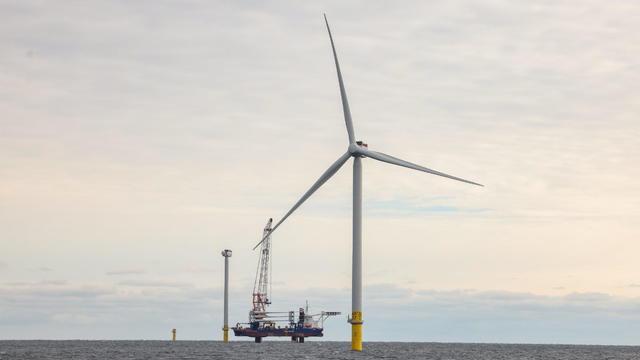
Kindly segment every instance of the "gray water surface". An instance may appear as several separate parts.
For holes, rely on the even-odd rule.
[[[627,359],[640,360],[640,346],[543,345],[495,344],[424,343],[370,342],[364,344],[365,350],[361,353],[351,351],[349,342],[333,342],[311,341],[301,344],[280,341],[264,342],[260,344],[249,342],[237,342],[225,343],[214,341],[84,341],[77,340],[60,341],[0,341],[0,360],[55,359],[218,359],[240,360],[253,359],[453,359],[495,360],[508,359],[582,360]]]

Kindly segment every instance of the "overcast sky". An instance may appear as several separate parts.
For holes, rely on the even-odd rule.
[[[634,1],[425,1],[405,2],[369,1],[308,3],[295,1],[1,1],[0,5],[0,338],[167,339],[173,327],[182,339],[221,339],[223,248],[233,249],[231,323],[246,321],[258,256],[252,250],[268,217],[279,219],[324,170],[346,150],[347,141],[334,66],[321,14],[326,11],[334,34],[358,139],[364,140],[370,148],[486,185],[482,188],[364,159],[364,340],[639,344],[640,335],[640,181],[640,126],[636,117],[640,110],[640,4]],[[284,224],[273,237],[273,311],[288,311],[310,301],[313,310],[350,312],[351,256],[351,161]],[[326,340],[348,340],[351,332],[343,316],[326,322]]]

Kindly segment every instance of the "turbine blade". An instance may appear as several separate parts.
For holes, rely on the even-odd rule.
[[[334,43],[327,19],[326,14],[324,14],[324,18],[330,39],[334,57],[339,84],[344,115],[345,121],[346,126],[348,134],[349,142],[351,144],[355,143],[355,137],[351,115],[348,101],[338,60],[336,51]]]
[[[254,246],[254,250],[267,238],[278,228],[280,224],[284,222],[299,206],[303,203],[318,189],[338,171],[351,156],[348,152],[343,155],[330,166],[320,177],[281,219],[280,219],[276,225],[272,227],[270,231],[266,234],[258,244]]]
[[[484,185],[471,181],[460,178],[450,175],[434,170],[400,159],[394,157],[383,153],[373,151],[360,147],[359,153],[368,157],[384,162],[413,169],[440,176],[459,181],[471,184],[480,186],[484,186]]]

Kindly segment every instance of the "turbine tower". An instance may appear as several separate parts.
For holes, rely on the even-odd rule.
[[[224,284],[224,314],[223,321],[224,319],[223,332],[223,342],[228,342],[228,300],[229,266],[229,259],[232,255],[232,251],[228,249],[224,249],[221,253],[225,260],[225,266],[224,277],[225,277]]]
[[[261,244],[303,203],[328,180],[352,157],[354,158],[353,171],[353,235],[352,258],[352,315],[350,321],[352,328],[352,350],[362,351],[362,326],[363,322],[362,311],[362,173],[362,158],[368,158],[420,171],[474,185],[484,186],[478,183],[450,175],[415,164],[380,152],[369,150],[367,144],[355,140],[355,134],[348,101],[333,39],[326,16],[324,18],[331,44],[335,63],[349,144],[346,153],[339,157],[320,177],[280,220],[266,233],[261,241],[255,246],[254,250]]]

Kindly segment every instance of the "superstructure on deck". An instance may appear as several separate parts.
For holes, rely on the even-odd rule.
[[[256,343],[260,343],[263,337],[275,336],[280,337],[291,337],[292,341],[302,343],[306,337],[322,337],[324,320],[331,316],[339,315],[340,312],[322,312],[315,314],[309,314],[308,305],[304,308],[300,308],[296,315],[296,311],[280,312],[267,311],[267,307],[271,304],[270,298],[271,288],[271,269],[270,265],[271,255],[271,236],[267,236],[271,232],[272,219],[269,219],[263,231],[263,238],[266,236],[260,247],[260,255],[252,296],[252,308],[249,313],[249,323],[238,323],[233,329],[235,336],[242,336],[253,337]]]

